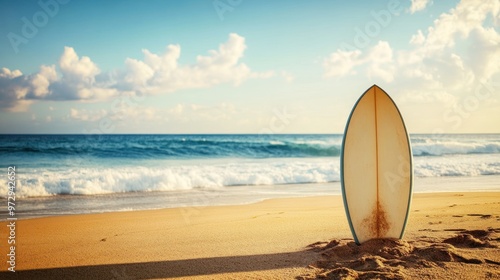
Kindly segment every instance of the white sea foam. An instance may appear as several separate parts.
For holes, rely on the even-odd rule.
[[[328,158],[234,159],[196,160],[172,161],[152,161],[140,166],[120,165],[113,165],[105,167],[89,167],[89,165],[77,165],[55,168],[23,168],[18,172],[16,194],[20,197],[47,196],[62,194],[83,195],[135,192],[168,191],[199,189],[220,189],[233,186],[254,186],[311,183],[335,182],[340,180],[340,160],[338,156]],[[462,155],[420,156],[414,157],[414,173],[416,177],[438,177],[451,176],[466,177],[488,175],[500,175],[500,159],[498,154],[466,154]],[[7,178],[2,176],[0,180],[0,193],[7,193]],[[363,176],[362,170],[359,176]]]
[[[498,155],[489,154],[487,155],[453,155],[437,157],[432,156],[420,157],[414,157],[414,165],[415,175],[418,177],[431,177],[454,176],[469,176],[492,175],[500,175],[500,160]]]
[[[339,170],[338,161],[310,159],[310,160],[254,161],[227,163],[222,163],[187,164],[178,166],[166,165],[162,167],[132,167],[90,168],[58,170],[25,170],[24,176],[19,176],[18,181],[17,196],[22,197],[47,196],[61,194],[86,195],[129,192],[184,190],[199,188],[218,188],[242,185],[269,185],[307,183],[315,183],[339,181]],[[5,188],[6,183],[0,179],[1,188]],[[1,191],[6,194],[6,189]]]
[[[500,141],[455,141],[435,140],[427,139],[424,141],[416,141],[412,145],[413,155],[418,156],[432,155],[435,156],[457,154],[500,154]]]

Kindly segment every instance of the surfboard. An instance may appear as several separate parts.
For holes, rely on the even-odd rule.
[[[412,155],[410,141],[404,121],[400,112],[395,103],[388,94],[377,85],[373,85],[358,99],[351,112],[347,122],[343,138],[341,160],[341,185],[344,205],[349,225],[356,243],[360,244],[368,240],[381,238],[402,239],[408,217],[411,202],[413,175]]]

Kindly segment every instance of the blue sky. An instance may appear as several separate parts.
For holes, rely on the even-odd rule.
[[[367,88],[376,83],[387,91],[400,107],[410,133],[500,133],[500,1],[455,1],[399,0],[355,2],[337,1],[270,1],[228,0],[202,1],[90,1],[64,0],[17,1],[0,0],[0,133],[342,133],[350,111],[356,100]]]

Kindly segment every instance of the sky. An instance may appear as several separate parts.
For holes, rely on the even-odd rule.
[[[352,107],[363,92],[374,84],[384,89],[396,102],[405,120],[409,133],[500,133],[500,0],[433,1],[429,0],[337,1],[257,0],[113,1],[47,0],[32,1],[0,0],[0,133],[87,133],[98,134],[121,133],[342,133]]]

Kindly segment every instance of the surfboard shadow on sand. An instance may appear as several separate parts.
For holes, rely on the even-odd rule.
[[[269,254],[261,254],[242,256],[233,256],[160,261],[112,264],[93,265],[69,267],[40,269],[16,271],[15,273],[9,272],[0,272],[0,279],[160,279],[182,277],[207,276],[208,279],[217,278],[214,274],[234,273],[243,272],[262,271],[275,269],[299,267],[304,268],[317,257],[316,253],[309,250],[301,250],[303,251]]]

